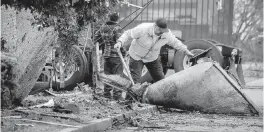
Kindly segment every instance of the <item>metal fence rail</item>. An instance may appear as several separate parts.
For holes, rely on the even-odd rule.
[[[230,44],[231,42],[232,31],[233,11],[233,0],[154,0],[140,16],[125,29],[134,27],[138,24],[145,22],[154,22],[156,18],[162,17],[167,19],[169,27],[174,34],[186,40],[197,39],[201,38],[204,39],[213,39],[226,44]],[[121,18],[127,16],[138,8],[130,6],[124,5],[117,9],[120,13]],[[131,3],[137,5],[142,6],[150,0],[127,0]],[[138,11],[129,18],[120,24],[125,25],[135,17],[140,11]]]

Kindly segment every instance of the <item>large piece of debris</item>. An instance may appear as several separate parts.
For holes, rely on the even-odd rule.
[[[100,78],[102,81],[115,86],[117,88],[126,91],[142,102],[145,103],[181,109],[185,110],[198,111],[205,113],[229,114],[233,114],[252,115],[259,114],[259,111],[255,104],[241,91],[241,86],[226,73],[226,71],[216,64],[212,62],[205,62],[207,63],[198,64],[189,68],[179,72],[155,83],[151,85],[134,85],[132,86],[130,81],[117,75],[106,75],[100,74]]]

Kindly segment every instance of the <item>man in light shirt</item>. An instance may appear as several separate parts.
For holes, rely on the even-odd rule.
[[[147,68],[154,81],[155,82],[156,82],[164,78],[165,78],[164,75],[161,61],[159,56],[161,47],[167,44],[171,46],[179,51],[184,53],[189,56],[193,56],[193,55],[182,42],[175,37],[168,28],[167,25],[167,21],[163,18],[158,18],[155,23],[143,23],[133,28],[126,31],[118,38],[117,42],[114,46],[115,48],[119,48],[123,46],[125,42],[129,39],[133,39],[129,48],[129,52],[130,58],[129,67],[131,71],[131,75],[135,83],[140,83],[141,75],[144,64]]]

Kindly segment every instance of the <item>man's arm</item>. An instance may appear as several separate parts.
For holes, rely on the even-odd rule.
[[[116,42],[117,40],[124,32],[124,31],[120,26],[116,26],[118,27],[115,27],[114,34],[114,38]],[[124,48],[120,48],[120,50],[123,56],[126,56],[128,54],[125,48],[123,47]]]
[[[120,46],[124,45],[125,42],[129,39],[135,39],[140,37],[140,35],[142,35],[144,28],[143,29],[142,25],[138,25],[137,27],[130,29],[126,31],[121,35],[117,41],[117,45],[118,43],[122,45]]]
[[[124,30],[119,26],[118,26],[114,28],[114,38],[116,42],[120,36],[124,33]]]
[[[170,31],[169,35],[168,39],[169,38],[168,46],[169,45],[181,52],[182,52],[189,56],[194,56],[187,48],[187,46],[185,45],[172,34],[171,33]]]

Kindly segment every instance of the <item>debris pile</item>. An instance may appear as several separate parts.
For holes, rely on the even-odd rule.
[[[136,102],[129,104],[119,101],[112,100],[96,95],[96,98],[94,97],[92,88],[87,85],[78,85],[84,88],[77,88],[73,91],[62,91],[58,92],[52,91],[47,91],[34,95],[30,95],[22,101],[23,107],[18,107],[12,110],[5,110],[1,111],[2,121],[2,131],[11,131],[18,132],[23,131],[27,132],[40,130],[53,131],[57,131],[63,128],[68,127],[79,127],[90,122],[90,121],[116,115],[121,114],[141,108],[148,105]]]

